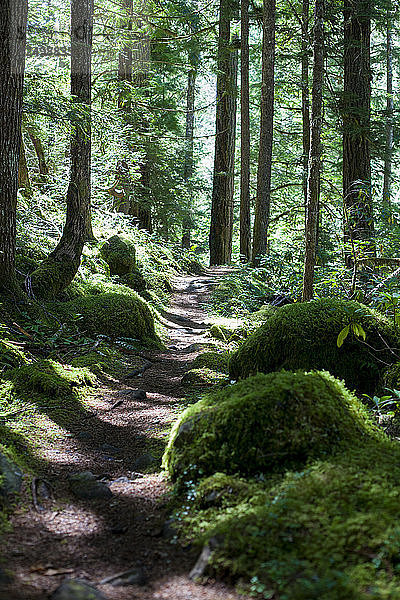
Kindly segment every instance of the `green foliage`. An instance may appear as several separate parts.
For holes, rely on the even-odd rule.
[[[328,298],[305,303],[298,303],[282,307],[263,325],[246,340],[230,360],[230,372],[232,379],[242,378],[259,371],[270,372],[281,369],[326,369],[336,376],[344,379],[348,387],[367,393],[374,392],[385,366],[383,361],[390,363],[395,362],[400,341],[397,331],[382,314],[356,302]],[[345,327],[355,321],[366,333],[366,344],[360,337],[349,334],[340,348],[337,343],[338,337]]]
[[[260,374],[210,394],[185,411],[174,427],[164,459],[164,464],[174,478],[190,476],[192,480],[217,471],[229,474],[240,473],[245,475],[274,472],[302,466],[312,458],[328,456],[341,445],[345,446],[355,439],[361,443],[370,438],[380,438],[380,434],[370,420],[364,407],[343,385],[329,374],[324,372],[294,373],[283,371],[266,375]]]

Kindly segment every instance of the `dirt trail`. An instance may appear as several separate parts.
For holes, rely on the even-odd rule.
[[[94,418],[78,421],[50,448],[41,449],[49,467],[44,475],[53,488],[55,500],[46,502],[46,510],[37,513],[34,509],[18,509],[12,518],[13,530],[3,541],[2,555],[5,559],[4,567],[14,571],[14,581],[8,586],[0,587],[0,600],[45,600],[65,578],[81,578],[96,584],[106,577],[135,568],[146,577],[147,584],[123,586],[97,585],[108,600],[235,600],[239,595],[223,584],[211,581],[204,587],[189,581],[188,574],[198,555],[190,548],[183,548],[166,537],[162,527],[167,517],[165,495],[168,488],[164,474],[139,475],[160,453],[166,425],[174,421],[181,408],[181,397],[185,394],[179,381],[198,351],[197,344],[207,341],[204,304],[212,287],[224,270],[212,269],[202,276],[176,278],[176,290],[169,309],[163,315],[169,336],[169,348],[167,352],[153,354],[148,357],[154,365],[139,377],[98,389],[88,402]],[[109,500],[77,500],[70,492],[67,478],[70,473],[89,470],[109,483],[114,496]],[[134,399],[129,391],[138,388],[146,390],[147,399]],[[32,506],[30,492],[26,488],[23,505]],[[111,410],[118,399],[122,402]]]

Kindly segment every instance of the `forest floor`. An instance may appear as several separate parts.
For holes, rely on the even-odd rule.
[[[170,485],[167,476],[160,471],[159,459],[168,435],[168,428],[182,410],[186,390],[181,383],[181,378],[199,352],[211,340],[207,335],[207,316],[205,307],[211,288],[227,270],[211,269],[203,275],[177,278],[170,308],[162,315],[168,336],[167,351],[146,353],[146,358],[153,364],[143,374],[132,379],[111,380],[108,385],[97,388],[87,401],[92,418],[74,420],[62,439],[38,449],[48,465],[40,475],[49,482],[54,499],[40,500],[43,510],[36,511],[33,505],[30,481],[26,480],[22,501],[11,519],[12,529],[2,541],[3,567],[13,572],[13,581],[0,589],[0,600],[44,600],[67,578],[82,579],[92,583],[110,600],[232,600],[240,598],[232,588],[210,579],[203,586],[190,581],[189,574],[198,557],[199,550],[183,546],[168,535],[168,496]],[[88,470],[108,484],[113,496],[105,500],[79,500],[71,493],[68,478],[71,474]],[[100,584],[104,579],[130,570],[138,575],[141,585],[122,585]],[[146,399],[136,399],[132,391],[139,388],[146,392]]]

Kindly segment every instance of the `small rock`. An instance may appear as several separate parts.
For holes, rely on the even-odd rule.
[[[93,473],[89,471],[84,471],[86,472],[77,473],[69,477],[69,483],[71,491],[79,498],[86,499],[110,499],[113,495],[111,491],[105,483],[98,481]]]
[[[203,549],[195,565],[191,571],[189,575],[189,579],[195,580],[203,577],[209,563],[212,553],[212,551],[208,543],[203,548]]]
[[[162,528],[162,534],[164,538],[168,539],[172,539],[176,537],[177,535],[177,531],[175,527],[174,526],[175,520],[172,516],[170,518],[166,520]]]
[[[147,578],[142,567],[138,566],[133,568],[111,582],[112,587],[132,585],[137,585],[142,586],[147,584]]]
[[[134,462],[133,466],[133,470],[141,472],[149,468],[160,464],[160,460],[156,458],[150,453],[146,453],[146,454],[140,457]]]
[[[93,437],[91,433],[87,431],[81,431],[76,434],[76,439],[80,441],[89,441],[93,439]]]
[[[105,443],[101,445],[100,449],[104,452],[108,454],[118,454],[122,451],[120,449],[112,445]]]
[[[120,535],[125,534],[128,530],[128,526],[120,524],[117,524],[112,527],[111,528],[110,530],[113,535]]]
[[[106,600],[106,597],[95,587],[83,581],[71,579],[62,583],[53,593],[51,596],[51,600]]]
[[[147,399],[147,392],[141,389],[137,389],[132,391],[130,396],[132,399],[139,400],[143,400]]]
[[[3,585],[6,585],[12,582],[13,580],[13,578],[11,574],[6,571],[1,567],[0,568],[0,590]]]
[[[15,494],[20,492],[22,484],[23,474],[17,465],[4,455],[0,453],[0,497],[6,499]]]

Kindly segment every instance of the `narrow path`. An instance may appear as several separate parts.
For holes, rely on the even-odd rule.
[[[206,315],[202,305],[206,302],[210,290],[224,270],[214,269],[201,276],[176,279],[176,291],[169,309],[162,315],[169,334],[169,350],[149,356],[153,365],[139,377],[98,390],[88,401],[94,417],[84,422],[78,421],[53,446],[41,449],[50,467],[46,476],[54,490],[55,501],[45,501],[46,511],[18,509],[13,518],[13,531],[7,535],[2,553],[5,558],[4,566],[10,568],[15,574],[12,584],[0,590],[0,600],[45,600],[65,578],[81,578],[96,584],[108,600],[236,600],[237,593],[222,584],[210,580],[206,586],[195,585],[187,576],[198,555],[190,548],[183,548],[168,537],[166,505],[167,479],[162,473],[143,475],[157,460],[165,440],[165,427],[175,420],[181,409],[181,399],[184,393],[179,380],[199,350],[199,344],[206,342]],[[71,473],[89,470],[108,483],[113,495],[109,500],[78,500],[70,492],[67,478]],[[100,583],[104,578],[135,568],[142,585],[115,586]],[[146,398],[137,398],[132,390],[142,388],[146,393]],[[29,490],[25,490],[24,505],[32,505]]]

